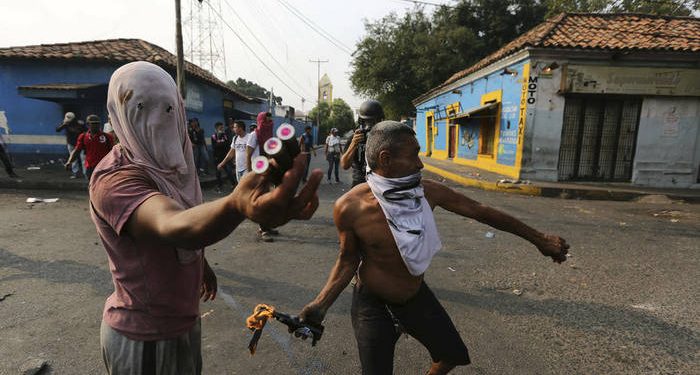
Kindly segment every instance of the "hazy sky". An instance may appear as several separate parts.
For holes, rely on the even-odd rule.
[[[410,2],[395,0],[204,0],[218,7],[228,26],[213,12],[221,31],[221,38],[214,38],[215,44],[224,44],[226,68],[214,72],[220,79],[225,80],[242,77],[274,90],[275,94],[283,97],[285,103],[302,110],[301,99],[270,73],[240,41],[231,29],[238,33],[263,61],[295,91],[307,99],[302,108],[307,111],[315,104],[317,66],[308,60],[321,58],[330,62],[321,66],[321,75],[328,73],[334,85],[334,97],[344,98],[352,107],[357,108],[364,99],[353,94],[349,83],[350,55],[335,46],[305,24],[283,5],[284,1],[343,44],[353,49],[364,33],[364,19],[377,20],[393,11],[401,14],[413,6]],[[0,0],[0,47],[73,42],[118,38],[139,38],[158,45],[175,53],[175,0],[26,0],[22,1]],[[189,8],[194,5],[194,14],[211,11],[206,4],[200,7],[196,0],[182,0],[184,22],[190,17]],[[451,0],[430,0],[434,3],[449,3]],[[186,22],[183,27],[187,36],[189,27]],[[263,43],[274,59],[265,50],[259,42]],[[185,50],[190,42],[185,40]],[[208,64],[202,64],[208,70]]]

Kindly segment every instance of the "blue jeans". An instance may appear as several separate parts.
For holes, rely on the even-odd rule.
[[[199,172],[201,168],[205,171],[208,171],[209,158],[207,149],[206,145],[193,145],[193,150],[195,166]]]
[[[233,173],[233,167],[228,162],[224,167],[223,171],[226,175],[232,185],[236,184],[237,180]],[[222,171],[217,168],[216,173],[217,185],[220,190],[223,186]],[[218,165],[224,158],[215,158],[215,165]]]
[[[307,158],[307,161],[304,174],[303,180],[304,182],[307,181],[308,173],[310,168],[311,158],[312,157],[310,152],[306,154]]]
[[[328,181],[330,181],[332,172],[336,173],[335,174],[335,181],[339,183],[339,154],[337,153],[329,153],[327,157],[327,158],[329,165],[327,173],[327,177]]]
[[[77,176],[82,170],[82,174],[85,175],[85,154],[82,150],[71,165],[71,171],[74,176]],[[71,154],[76,147],[73,145],[67,144],[68,153]]]

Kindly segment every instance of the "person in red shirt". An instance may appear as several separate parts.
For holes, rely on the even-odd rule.
[[[93,114],[88,116],[86,121],[90,130],[79,135],[77,139],[76,146],[72,152],[68,160],[65,164],[66,169],[70,168],[71,164],[81,151],[85,149],[85,176],[89,182],[93,171],[97,165],[112,148],[114,142],[110,134],[104,133],[101,129],[102,124],[99,116]]]

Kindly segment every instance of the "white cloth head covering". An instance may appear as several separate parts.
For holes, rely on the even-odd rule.
[[[367,183],[383,211],[401,256],[409,272],[416,277],[423,274],[429,266],[434,255],[441,249],[442,245],[435,221],[431,206],[425,197],[423,188],[420,183],[421,177],[421,172],[401,178],[386,178],[368,170],[366,177]]]
[[[165,70],[151,63],[140,61],[126,64],[115,71],[110,80],[107,99],[107,107],[113,129],[120,142],[115,148],[156,183],[159,191],[170,197],[186,209],[202,203],[202,193],[194,166],[191,142],[187,134],[184,104],[173,79]],[[177,249],[180,262],[189,262],[202,253]]]

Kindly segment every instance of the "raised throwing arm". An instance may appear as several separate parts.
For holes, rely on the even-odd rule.
[[[423,184],[426,190],[434,204],[454,213],[477,220],[496,229],[512,233],[534,244],[544,256],[550,257],[556,262],[560,263],[565,261],[569,246],[564,239],[558,236],[542,233],[514,217],[508,214],[477,202],[465,196],[442,184],[429,180],[424,180]]]

